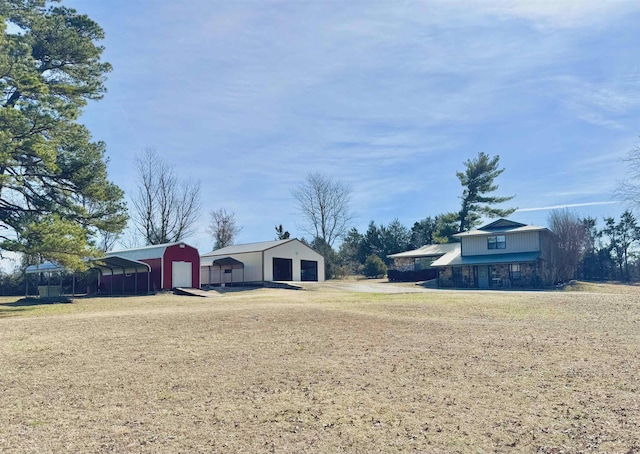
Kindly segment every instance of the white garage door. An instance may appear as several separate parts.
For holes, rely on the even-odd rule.
[[[192,266],[191,262],[172,262],[172,288],[181,287],[185,287],[189,288],[192,287]]]

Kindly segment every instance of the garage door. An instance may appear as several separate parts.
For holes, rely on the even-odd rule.
[[[292,281],[292,259],[280,258],[273,258],[273,280],[278,281]]]
[[[191,262],[172,262],[172,288],[182,287],[186,287],[188,288],[192,287],[192,266]]]
[[[318,265],[318,261],[313,261],[301,260],[301,281],[318,281],[318,271],[317,269]]]

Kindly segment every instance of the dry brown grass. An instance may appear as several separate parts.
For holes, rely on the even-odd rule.
[[[310,291],[260,290],[229,293],[220,298],[193,298],[168,295],[134,298],[79,299],[70,304],[16,307],[0,303],[0,452],[427,452],[640,452],[640,289],[607,292],[430,292],[406,294],[352,293],[329,287]]]

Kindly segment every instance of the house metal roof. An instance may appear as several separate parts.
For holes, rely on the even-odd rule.
[[[426,245],[414,250],[388,255],[387,258],[413,258],[426,257],[441,256],[450,252],[460,249],[460,243],[448,243],[444,244],[436,244]]]
[[[492,230],[498,230],[511,229],[519,227],[523,227],[527,225],[506,219],[505,218],[501,218],[497,220],[483,226],[478,229],[487,231]]]
[[[256,252],[260,252],[292,241],[299,241],[295,239],[287,239],[285,240],[277,240],[242,244],[238,245],[234,245],[212,251],[201,256],[204,257],[219,256],[223,255],[226,256],[236,254]]]
[[[541,231],[548,230],[547,228],[539,226],[523,226],[521,227],[512,227],[496,228],[489,230],[478,229],[460,233],[454,234],[453,237],[459,238],[477,236],[487,236],[496,235],[496,233],[517,233],[526,232]]]
[[[430,267],[459,266],[484,265],[510,263],[518,263],[531,262],[537,260],[540,256],[540,252],[527,252],[500,254],[493,254],[469,256],[461,256],[459,250],[445,255],[432,263]]]

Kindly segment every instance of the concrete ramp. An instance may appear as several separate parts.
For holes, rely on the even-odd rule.
[[[201,297],[218,297],[222,295],[218,292],[212,291],[205,291],[200,289],[192,288],[175,288],[174,293],[178,295],[192,296]]]

